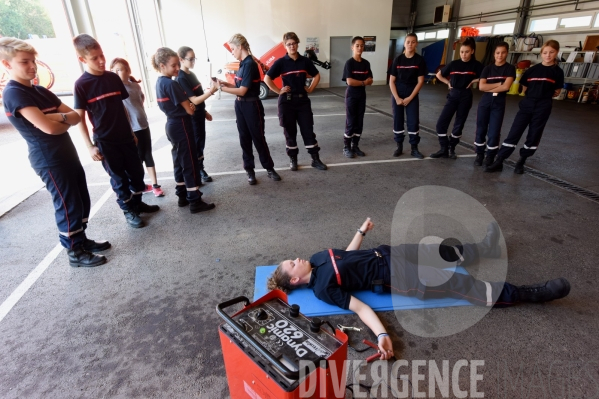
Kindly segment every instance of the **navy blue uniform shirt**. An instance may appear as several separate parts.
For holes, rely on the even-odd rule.
[[[367,60],[363,59],[359,62],[352,57],[346,62],[343,73],[342,81],[346,81],[347,78],[349,78],[360,81],[364,81],[368,78],[374,77],[370,68],[370,64]],[[366,95],[365,87],[363,86],[348,86],[347,94],[350,96],[355,96],[357,97]]]
[[[545,66],[540,63],[531,67],[525,71],[520,80],[520,85],[527,87],[527,90],[525,94],[526,97],[535,99],[552,98],[554,94],[555,90],[563,88],[564,82],[564,74],[562,69],[558,65],[550,66]]]
[[[165,113],[168,118],[174,118],[183,117],[188,115],[184,107],[180,104],[185,101],[189,102],[189,97],[183,89],[177,82],[166,76],[160,76],[157,81],[156,86],[156,91],[157,101],[160,109]]]
[[[469,62],[464,62],[460,59],[452,61],[449,65],[445,66],[441,71],[442,76],[449,79],[451,87],[457,89],[465,89],[474,80],[479,78],[483,69],[483,65],[472,56]]]
[[[204,94],[204,90],[201,84],[194,73],[190,71],[187,73],[180,69],[177,78],[174,80],[182,87],[186,94],[189,94],[187,98],[194,96],[200,96]],[[205,114],[205,102],[196,105],[196,114],[198,111],[203,118]]]
[[[249,89],[243,97],[259,97],[260,89],[260,75],[257,64],[251,55],[248,55],[245,59],[240,62],[239,69],[235,77],[235,84],[237,88],[242,87],[246,87]]]
[[[44,87],[34,85],[29,87],[12,80],[7,83],[2,93],[3,105],[8,119],[26,141],[28,146],[30,164],[35,169],[46,168],[68,163],[79,159],[75,148],[68,132],[58,135],[51,135],[43,132],[21,115],[18,111],[27,107],[37,107],[45,114],[58,113],[57,109],[61,104],[61,100],[55,95]]]
[[[102,75],[94,75],[86,72],[75,82],[74,95],[74,108],[86,110],[93,127],[93,137],[95,141],[116,142],[129,142],[134,140],[129,120],[124,107],[123,100],[129,97],[128,92],[118,75],[106,70]]]
[[[267,74],[273,80],[280,76],[282,77],[284,87],[285,86],[291,86],[291,94],[306,94],[305,82],[308,75],[314,77],[319,74],[319,73],[312,61],[305,57],[298,54],[298,58],[294,61],[287,53],[285,56],[277,60],[268,71]]]
[[[379,258],[374,254],[373,249],[348,251],[334,249],[335,260],[341,278],[342,286],[338,285],[335,269],[332,264],[331,258],[328,250],[322,251],[315,254],[309,259],[312,266],[312,272],[308,287],[312,288],[316,297],[330,304],[335,305],[344,309],[349,309],[349,305],[351,297],[351,291],[370,289],[372,281],[377,279],[379,275]]]
[[[510,77],[516,79],[516,70],[514,66],[506,62],[506,63],[501,66],[497,66],[494,64],[489,65],[484,68],[480,76],[480,79],[486,79],[487,83],[494,84],[498,83],[502,84]]]
[[[428,71],[426,63],[423,57],[416,53],[410,59],[403,54],[395,58],[389,71],[390,75],[395,76],[396,80],[395,83],[397,88],[401,83],[414,86],[418,83],[418,77],[427,75]]]

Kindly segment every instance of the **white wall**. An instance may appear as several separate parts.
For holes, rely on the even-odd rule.
[[[432,24],[433,23],[435,7],[443,5],[448,4],[452,6],[452,13],[453,11],[453,1],[439,0],[417,0],[417,7],[416,26],[428,24]]]
[[[319,59],[324,61],[330,59],[330,36],[376,35],[377,44],[375,52],[362,54],[371,64],[376,84],[385,84],[391,23],[393,0],[377,0],[369,2],[366,7],[363,1],[353,0],[305,0],[301,2],[288,0],[230,0],[226,1],[202,1],[208,48],[213,74],[227,62],[233,61],[232,56],[224,49],[223,44],[235,33],[242,33],[247,39],[255,56],[259,56],[282,40],[283,32],[294,31],[300,38],[299,52],[303,53],[307,37],[318,37],[320,45]],[[182,45],[193,47],[199,60],[206,60],[206,52],[199,0],[169,0],[162,2],[162,16],[167,45],[175,50]],[[318,67],[321,77],[320,87],[329,87],[329,72]]]
[[[518,7],[520,3],[520,0],[462,0],[459,14],[460,18],[462,17],[474,15],[482,13],[489,13],[499,11],[507,10]],[[470,25],[481,23],[508,20],[514,21],[518,14],[514,11],[513,13],[495,16],[486,16],[482,18],[482,22],[476,18],[460,21],[460,24],[467,23]]]

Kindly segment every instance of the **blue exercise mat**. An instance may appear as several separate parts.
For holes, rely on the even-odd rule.
[[[420,300],[419,298],[410,297],[387,293],[377,294],[370,291],[358,291],[351,294],[368,305],[375,311],[403,310],[463,306],[473,305],[468,300],[449,298]],[[345,310],[336,306],[328,304],[316,298],[312,290],[307,288],[302,288],[291,291],[288,295],[289,304],[296,304],[300,305],[300,312],[308,317],[317,316],[348,314],[354,313],[349,310]],[[267,279],[278,266],[257,266],[256,271],[254,297],[254,301],[260,298],[268,293],[267,284]],[[455,271],[462,274],[468,274],[464,268],[458,266]]]

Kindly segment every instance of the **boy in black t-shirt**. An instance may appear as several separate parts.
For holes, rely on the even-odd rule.
[[[134,135],[122,100],[128,98],[129,94],[121,80],[115,73],[105,70],[106,61],[101,47],[94,38],[86,34],[82,34],[72,39],[80,61],[86,65],[86,72],[75,82],[74,95],[74,107],[81,119],[79,127],[93,161],[100,161],[111,178],[110,183],[117,197],[117,203],[124,212],[126,219],[130,226],[137,228],[144,227],[144,222],[138,214],[145,212],[149,213],[158,211],[160,207],[143,203],[140,197],[146,188],[143,178],[144,174],[142,163],[138,155]],[[93,144],[90,138],[85,118],[87,112],[93,128]]]
[[[32,46],[21,40],[10,37],[0,38],[0,62],[12,77],[3,91],[3,104],[8,119],[27,142],[31,166],[45,184],[53,199],[55,210],[55,217],[61,245],[66,248],[70,265],[89,267],[97,266],[106,263],[106,257],[92,253],[109,249],[111,245],[108,241],[98,242],[88,239],[85,233],[90,211],[90,198],[83,169],[74,146],[68,133],[68,129],[80,121],[78,114],[66,105],[50,91],[40,86],[32,85],[31,81],[35,78],[37,69],[35,62],[36,51]]]
[[[346,123],[344,135],[344,147],[343,152],[346,157],[352,158],[356,155],[365,157],[365,153],[357,146],[361,137],[363,126],[363,122],[366,106],[366,93],[365,86],[373,84],[373,76],[369,62],[361,57],[365,45],[364,38],[357,36],[352,39],[352,47],[353,56],[346,62],[343,73],[342,80],[346,82],[347,86],[345,95],[346,117]]]

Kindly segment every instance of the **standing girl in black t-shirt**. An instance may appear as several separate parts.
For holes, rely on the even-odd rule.
[[[194,68],[197,59],[193,50],[190,47],[184,46],[178,49],[178,53],[180,61],[180,69],[175,80],[178,82],[186,93],[189,99],[195,106],[195,111],[192,117],[192,122],[198,159],[198,166],[200,175],[203,182],[211,182],[212,178],[207,173],[204,168],[204,152],[206,136],[205,120],[211,121],[212,117],[206,110],[205,102],[211,95],[210,90],[205,93],[196,75],[189,70]]]
[[[365,86],[373,84],[373,76],[369,62],[361,57],[365,44],[364,38],[357,36],[352,39],[352,48],[353,56],[345,64],[342,80],[346,82],[347,86],[345,95],[346,117],[346,123],[344,135],[344,147],[343,152],[346,157],[352,158],[356,155],[365,157],[365,153],[359,149],[358,145],[363,129],[363,122],[366,106],[366,95]]]
[[[525,160],[534,154],[540,142],[546,124],[552,110],[552,98],[558,94],[564,83],[564,72],[557,64],[556,59],[560,47],[558,42],[554,40],[548,40],[541,49],[542,63],[533,66],[524,72],[520,81],[526,96],[519,104],[519,110],[514,120],[511,128],[498,153],[495,162],[484,170],[487,172],[495,172],[503,170],[503,161],[511,155],[527,127],[528,133],[524,145],[520,150],[520,158],[515,167],[514,173],[523,175]]]
[[[404,53],[397,57],[394,61],[389,72],[390,77],[389,84],[392,95],[391,101],[393,113],[393,127],[394,137],[397,147],[393,154],[394,158],[400,156],[403,152],[403,144],[405,136],[404,121],[404,110],[407,117],[407,125],[409,138],[409,142],[411,146],[411,156],[421,159],[425,157],[418,151],[418,145],[420,141],[419,130],[419,101],[418,94],[424,83],[424,77],[427,73],[427,67],[424,58],[415,52],[418,42],[416,34],[411,33],[406,36],[404,44]]]
[[[485,154],[485,144],[486,146],[486,157],[484,161],[485,166],[489,166],[493,163],[499,147],[500,134],[505,111],[506,95],[516,77],[516,71],[514,66],[506,62],[509,49],[509,45],[505,42],[501,42],[495,47],[494,54],[495,59],[494,63],[485,67],[480,75],[479,89],[484,92],[478,106],[477,117],[477,126],[475,142],[476,150],[476,158],[473,165],[479,166],[483,165],[483,158]]]
[[[195,106],[190,102],[187,94],[177,82],[171,79],[179,73],[179,56],[169,48],[164,47],[158,49],[151,59],[153,68],[161,74],[156,83],[156,95],[159,108],[167,115],[166,130],[166,135],[172,146],[171,152],[173,160],[174,174],[176,185],[176,194],[179,198],[177,204],[181,207],[190,204],[190,213],[196,213],[213,209],[216,205],[202,201],[202,193],[199,189],[201,182],[198,165],[196,150],[193,140],[192,122],[190,116],[195,112]],[[214,84],[211,90],[212,94],[218,90]]]
[[[440,145],[440,151],[430,155],[431,158],[447,158],[456,159],[455,148],[459,142],[462,135],[463,128],[469,112],[472,106],[473,96],[471,89],[472,84],[478,81],[483,68],[482,64],[474,58],[475,48],[475,42],[473,38],[469,37],[461,44],[460,51],[460,59],[453,61],[438,72],[436,78],[440,81],[447,84],[450,90],[447,96],[447,101],[437,122],[436,129]],[[450,138],[448,140],[448,127],[454,115],[456,116]]]

